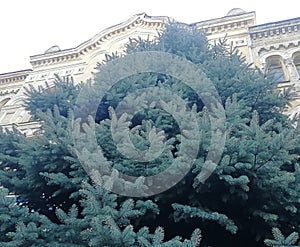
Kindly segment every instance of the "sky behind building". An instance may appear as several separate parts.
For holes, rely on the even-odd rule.
[[[0,28],[1,32],[0,45],[0,73],[32,68],[29,62],[29,56],[44,53],[45,50],[54,45],[58,45],[62,49],[73,48],[86,41],[104,29],[125,21],[136,14],[144,12],[151,16],[168,16],[185,23],[192,23],[225,16],[232,8],[241,8],[248,12],[255,11],[256,13],[257,24],[261,24],[271,22],[300,17],[300,0],[294,0],[277,1],[271,0],[253,0],[249,1],[233,0],[210,0],[206,1],[194,0],[184,0],[179,1],[169,0],[152,0],[148,1],[136,0],[110,0],[106,1],[96,0],[13,0],[6,1],[4,0],[0,2]]]

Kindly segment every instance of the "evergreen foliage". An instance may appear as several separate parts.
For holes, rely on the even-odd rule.
[[[294,233],[285,238],[278,229],[290,232],[299,232],[300,219],[299,214],[300,173],[299,162],[300,139],[299,130],[283,113],[291,95],[289,90],[279,93],[275,82],[267,78],[258,70],[247,64],[244,59],[223,40],[214,45],[209,45],[204,34],[193,26],[176,23],[170,23],[164,32],[158,34],[157,40],[131,39],[124,55],[118,54],[107,55],[105,61],[98,65],[99,73],[95,75],[95,84],[90,82],[77,84],[71,79],[57,77],[54,87],[32,88],[27,91],[26,109],[30,111],[33,119],[43,122],[41,132],[31,137],[25,137],[16,130],[9,132],[2,130],[0,134],[0,246],[62,246],[66,247],[93,246],[146,246],[181,246],[190,247],[205,246],[292,246],[298,241],[298,235]],[[210,148],[218,150],[219,146],[211,147],[211,124],[208,109],[194,91],[181,81],[169,75],[150,72],[133,75],[121,80],[107,91],[103,98],[99,98],[107,83],[100,74],[107,64],[129,54],[144,51],[162,51],[183,57],[192,62],[205,72],[216,88],[226,113],[226,142],[222,157],[214,172],[204,183],[201,171]],[[191,170],[178,184],[164,192],[150,197],[132,198],[110,192],[116,188],[122,192],[131,191],[147,195],[148,187],[143,183],[145,177],[157,174],[167,169],[175,159],[176,169],[170,171],[163,181],[153,181],[153,183],[168,183],[168,177],[182,171],[188,161],[193,150],[197,150],[197,157]],[[137,110],[137,114],[117,115],[117,111]],[[130,182],[123,179],[121,173],[139,178]],[[199,134],[191,132],[192,122],[199,128]],[[134,144],[135,152],[125,144],[129,139]],[[183,149],[182,140],[188,140],[189,150]],[[82,138],[81,145],[73,145],[76,138]],[[269,232],[272,227],[274,240],[266,239],[271,237]],[[97,109],[93,109],[94,104],[99,105]],[[95,135],[97,142],[91,142]],[[176,92],[177,98],[169,91]],[[181,107],[175,107],[178,101]],[[145,106],[141,111],[140,105]]]
[[[28,96],[25,102],[25,108],[31,113],[33,120],[40,120],[38,116],[38,111],[46,112],[48,109],[52,110],[55,104],[57,106],[59,111],[61,115],[66,117],[68,114],[68,110],[73,108],[75,102],[79,92],[83,84],[76,84],[71,77],[67,77],[61,78],[57,75],[55,75],[55,80],[53,83],[53,85],[46,82],[44,87],[40,86],[36,88],[29,84],[29,88],[25,88],[25,95]]]
[[[281,231],[276,227],[275,226],[272,230],[272,232],[274,239],[275,240],[267,239],[264,241],[266,246],[277,247],[281,247],[296,246],[296,245],[294,245],[297,241],[299,237],[299,234],[295,232],[291,233],[288,237],[285,238]]]

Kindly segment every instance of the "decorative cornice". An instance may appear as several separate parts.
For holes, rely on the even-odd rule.
[[[32,70],[30,69],[26,70],[22,70],[13,72],[11,72],[0,74],[0,87],[1,85],[1,84],[5,84],[19,82],[24,81],[28,75]]]
[[[68,62],[77,60],[79,57],[93,50],[98,49],[106,42],[121,34],[126,32],[137,27],[137,26],[146,28],[154,30],[161,29],[164,27],[168,17],[150,17],[144,13],[135,15],[131,18],[124,22],[106,29],[97,34],[92,38],[74,48],[42,54],[30,56],[30,62],[34,68],[35,67],[44,66],[50,64],[55,64],[63,62]]]
[[[292,19],[286,20],[270,23],[268,23],[260,25],[250,27],[249,30],[250,36],[253,41],[258,40],[272,38],[281,35],[294,34],[298,34],[300,29],[300,18],[296,18]]]
[[[266,45],[258,50],[258,54],[261,55],[261,54],[266,52],[275,51],[283,49],[286,50],[290,48],[299,47],[300,47],[300,40],[295,40],[292,42],[281,43],[277,43],[270,45]]]
[[[256,21],[256,16],[254,10],[253,12],[249,12],[236,15],[229,15],[219,18],[208,20],[203,21],[192,24],[198,26],[196,27],[203,30],[209,35],[220,33],[225,33],[230,32],[234,30],[242,30],[240,29],[248,30],[249,27],[255,25]]]

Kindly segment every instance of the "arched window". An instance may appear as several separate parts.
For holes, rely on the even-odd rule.
[[[296,52],[298,53],[295,53],[293,57],[293,61],[299,77],[300,79],[300,52]]]
[[[278,55],[275,55],[271,56],[266,59],[266,63],[267,67],[266,68],[267,78],[269,78],[274,80],[277,82],[282,82],[286,81],[285,70],[285,68],[282,57]]]

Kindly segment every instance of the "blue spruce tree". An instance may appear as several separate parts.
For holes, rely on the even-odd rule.
[[[209,46],[204,33],[191,26],[171,22],[156,40],[131,39],[124,54],[108,54],[105,61],[99,65],[94,81],[76,84],[72,79],[57,78],[54,88],[29,89],[26,105],[34,120],[42,121],[41,132],[29,138],[16,131],[11,132],[1,131],[0,146],[0,223],[0,246],[117,246],[187,246],[232,246],[292,246],[296,244],[298,235],[293,233],[285,239],[278,229],[288,233],[299,232],[299,180],[299,131],[294,122],[283,113],[290,99],[290,91],[278,92],[276,83],[245,62],[239,53],[227,46],[226,40]],[[111,76],[104,73],[106,67],[124,57],[142,53],[163,52],[185,59],[204,72],[216,89],[226,116],[226,141],[219,164],[210,163],[215,169],[211,176],[203,177],[205,162],[210,150],[218,152],[222,145],[217,142],[211,142],[212,136],[211,106],[206,104],[186,83],[169,74],[151,72],[137,73],[121,79],[103,93]],[[164,192],[149,195],[149,183],[145,183],[146,177],[153,176],[152,184],[169,184],[169,177],[184,171],[189,160],[189,151],[197,150],[193,166],[177,184]],[[154,175],[166,170],[168,175],[156,181]],[[200,133],[193,133],[191,126],[196,126]],[[272,227],[275,240],[270,240]],[[127,175],[138,179],[126,180]],[[168,169],[174,162],[176,169]],[[131,191],[132,197],[126,195],[126,191]],[[182,146],[185,139],[188,148]],[[134,148],[127,146],[129,140]]]

